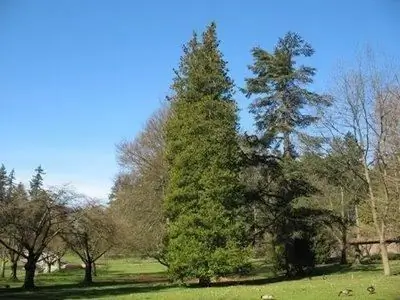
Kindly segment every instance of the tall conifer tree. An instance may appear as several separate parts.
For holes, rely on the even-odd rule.
[[[169,177],[165,205],[167,216],[169,221],[167,245],[169,269],[172,275],[177,279],[197,277],[201,286],[209,285],[213,277],[237,271],[243,265],[245,253],[244,231],[245,227],[241,214],[243,191],[239,181],[240,163],[240,155],[237,130],[238,124],[237,105],[233,98],[234,87],[233,82],[229,77],[226,64],[219,49],[215,23],[211,23],[202,35],[201,39],[195,34],[184,48],[184,52],[172,86],[174,93],[171,102],[172,115],[166,126],[166,153],[169,166]]]
[[[249,68],[255,77],[245,79],[246,86],[243,90],[247,97],[256,96],[250,106],[250,111],[255,117],[256,124],[259,134],[253,143],[259,166],[262,170],[262,177],[259,187],[259,200],[253,200],[266,218],[259,218],[261,233],[266,231],[270,233],[274,245],[277,267],[285,270],[287,275],[291,276],[304,273],[305,267],[313,266],[314,258],[311,247],[313,233],[312,220],[317,212],[298,210],[294,204],[299,197],[310,195],[314,189],[308,182],[295,159],[297,156],[294,138],[301,131],[318,120],[318,115],[313,113],[312,109],[319,109],[330,104],[330,97],[315,93],[307,89],[307,85],[312,84],[316,69],[312,67],[296,64],[299,58],[312,56],[314,51],[310,44],[297,34],[289,31],[285,36],[279,39],[272,52],[268,52],[258,46],[251,51],[255,62]],[[277,157],[273,164],[271,157]]]

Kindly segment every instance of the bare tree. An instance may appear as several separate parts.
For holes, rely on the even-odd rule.
[[[56,263],[57,263],[57,269],[60,270],[61,268],[61,260],[62,258],[65,254],[67,250],[67,246],[63,239],[62,240],[61,236],[56,236],[50,243],[43,253],[42,256],[42,260],[46,263],[48,271],[50,272],[51,271],[51,267]]]
[[[26,260],[25,267],[25,278],[23,287],[27,289],[35,288],[34,279],[37,263],[44,250],[68,223],[66,204],[76,196],[69,191],[62,188],[58,190],[43,190],[37,191],[34,197],[26,198],[28,195],[20,195],[11,202],[4,203],[0,203],[0,244],[4,247]]]
[[[8,249],[4,247],[0,247],[0,252],[1,268],[1,272],[0,276],[1,278],[5,278],[5,275],[6,265],[8,261]]]
[[[62,234],[62,238],[70,249],[77,254],[85,265],[85,276],[83,282],[86,284],[91,284],[92,280],[93,266],[99,258],[100,258],[115,245],[116,225],[111,215],[106,208],[96,203],[91,202],[76,210],[75,214],[77,215],[71,225],[63,230]]]
[[[167,177],[167,172],[165,156],[165,124],[170,112],[168,106],[163,106],[150,117],[142,131],[131,141],[124,141],[118,145],[118,161],[123,170],[118,176],[115,185],[111,205],[113,213],[120,224],[121,244],[127,248],[135,250],[143,255],[155,258],[164,264],[163,253],[166,221],[163,212],[163,202]]]
[[[1,274],[0,276],[3,278],[5,277],[5,272],[7,263],[11,263],[10,264],[11,275],[10,276],[11,280],[16,281],[18,280],[17,273],[18,262],[20,257],[20,253],[23,251],[23,247],[20,245],[14,240],[7,235],[2,239],[6,240],[8,245],[13,249],[17,249],[17,251],[11,250],[10,249],[3,246],[0,247],[0,257],[2,265]]]
[[[391,274],[387,250],[386,240],[390,221],[391,208],[395,205],[399,206],[399,198],[392,193],[393,181],[397,182],[399,178],[395,176],[390,177],[389,174],[397,174],[390,171],[393,165],[392,160],[395,156],[394,150],[388,152],[388,141],[392,139],[398,140],[398,131],[393,129],[400,123],[394,121],[399,117],[391,113],[391,106],[394,102],[391,91],[398,90],[399,86],[396,79],[397,73],[393,67],[387,66],[379,66],[371,50],[367,50],[365,57],[360,59],[357,66],[341,73],[337,78],[335,91],[336,99],[332,114],[326,119],[328,128],[333,135],[344,134],[349,131],[355,136],[360,152],[361,171],[348,164],[348,168],[353,170],[354,174],[363,180],[368,188],[368,203],[375,230],[380,243],[381,257],[385,275]]]

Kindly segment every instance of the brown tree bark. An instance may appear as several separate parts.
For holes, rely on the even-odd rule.
[[[93,276],[96,277],[97,275],[97,271],[96,264],[94,261],[92,265],[93,267],[92,266],[93,270]]]
[[[47,263],[48,273],[52,273],[51,272],[52,263],[48,262]]]
[[[92,262],[90,261],[85,263],[85,276],[83,282],[84,284],[88,285],[93,283],[92,274]]]
[[[199,279],[199,286],[204,287],[210,287],[211,285],[211,278],[207,276],[200,276]]]
[[[61,268],[61,258],[58,257],[57,260],[57,268],[60,272]]]
[[[26,262],[24,267],[25,269],[25,277],[24,281],[23,288],[28,290],[30,289],[34,289],[35,287],[34,280],[36,268],[36,260],[30,256],[28,256],[27,262]]]
[[[341,192],[341,217],[342,221],[341,228],[341,242],[342,246],[341,253],[341,257],[340,264],[344,265],[347,264],[347,220],[345,212],[344,199],[344,192],[343,187],[340,188]]]
[[[5,272],[6,264],[6,260],[2,260],[2,267],[1,274],[1,278],[5,278]]]
[[[12,281],[18,281],[17,272],[18,265],[18,261],[16,260],[11,263],[11,277],[10,277]]]
[[[387,250],[387,246],[385,242],[385,239],[383,235],[381,235],[380,238],[380,242],[381,258],[384,271],[384,275],[389,276],[391,275],[391,270],[389,262],[388,252]]]

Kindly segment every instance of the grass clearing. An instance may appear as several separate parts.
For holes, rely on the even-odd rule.
[[[346,288],[353,289],[354,295],[349,299],[394,300],[400,300],[400,261],[391,261],[393,272],[398,275],[387,277],[382,276],[382,271],[378,264],[365,265],[358,267],[342,267],[335,265],[319,267],[316,271],[316,275],[309,279],[286,281],[281,278],[273,278],[265,266],[260,268],[249,277],[237,279],[229,282],[220,281],[210,288],[199,288],[194,285],[185,287],[170,284],[167,279],[165,267],[153,261],[142,261],[135,259],[116,259],[110,260],[104,259],[98,263],[98,276],[94,278],[95,284],[89,287],[84,287],[79,284],[84,274],[84,270],[66,270],[49,274],[39,274],[36,279],[36,283],[39,287],[36,291],[27,292],[20,289],[21,282],[9,282],[0,279],[1,284],[10,284],[12,288],[0,290],[0,299],[52,299],[56,300],[73,299],[113,299],[117,300],[140,299],[159,299],[172,300],[191,299],[195,300],[206,299],[230,299],[234,300],[255,299],[260,299],[261,295],[268,294],[274,295],[276,299],[291,299],[295,300],[310,299],[338,299],[339,291]],[[376,289],[376,294],[370,296],[365,289],[372,284]],[[19,278],[23,278],[21,273]]]

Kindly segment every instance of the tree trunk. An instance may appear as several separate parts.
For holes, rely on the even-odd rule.
[[[358,242],[361,238],[360,223],[358,209],[358,205],[355,205],[355,213],[356,231],[356,239]],[[355,245],[355,257],[354,264],[357,265],[361,264],[361,259],[362,253],[359,245]]]
[[[369,170],[365,161],[364,166],[365,177],[368,184],[368,189],[369,193],[371,210],[374,226],[378,235],[379,235],[380,243],[381,255],[382,263],[384,271],[384,275],[389,276],[391,273],[386,244],[385,243],[385,232],[386,230],[384,221],[379,222],[378,218],[376,198],[375,197],[372,186],[372,181],[370,177]]]
[[[16,260],[11,263],[11,280],[16,281],[18,281],[17,273],[18,261]]]
[[[342,221],[341,228],[341,242],[342,246],[341,253],[341,257],[340,264],[343,265],[347,264],[347,220],[345,214],[344,195],[344,190],[342,186],[340,187],[341,193],[341,219],[342,217],[341,223]]]
[[[97,275],[97,271],[96,264],[94,261],[92,265],[93,267],[93,276],[96,277]]]
[[[91,284],[93,283],[92,276],[92,262],[86,262],[85,265],[85,276],[83,282],[85,284]]]
[[[204,287],[210,287],[211,283],[211,278],[207,276],[200,276],[199,279],[199,286]]]
[[[358,209],[358,205],[355,205],[355,214],[356,230],[356,239],[358,240],[362,239],[361,238],[360,223]]]
[[[285,158],[291,158],[292,156],[292,151],[291,147],[290,136],[288,132],[285,132],[283,135],[284,142],[283,151],[284,152],[283,155]]]
[[[384,275],[389,276],[391,275],[391,271],[389,261],[387,246],[385,242],[384,237],[381,236],[380,239],[380,246],[382,263],[384,271]]]
[[[347,260],[347,235],[345,231],[343,234],[342,232],[342,242],[341,257],[340,264],[342,265],[346,265],[348,263]]]
[[[47,263],[47,269],[48,269],[47,273],[51,273],[51,271],[52,263],[48,262]]]
[[[61,269],[61,258],[57,258],[57,268],[59,272]]]
[[[362,255],[361,250],[359,245],[356,245],[355,248],[355,257],[354,264],[356,265],[360,265],[361,263],[361,257]]]
[[[36,268],[36,260],[29,256],[27,261],[24,267],[25,269],[25,275],[23,287],[25,289],[31,289],[35,288],[34,280]]]
[[[3,260],[2,263],[1,278],[5,278],[5,274],[6,262],[7,261]]]

